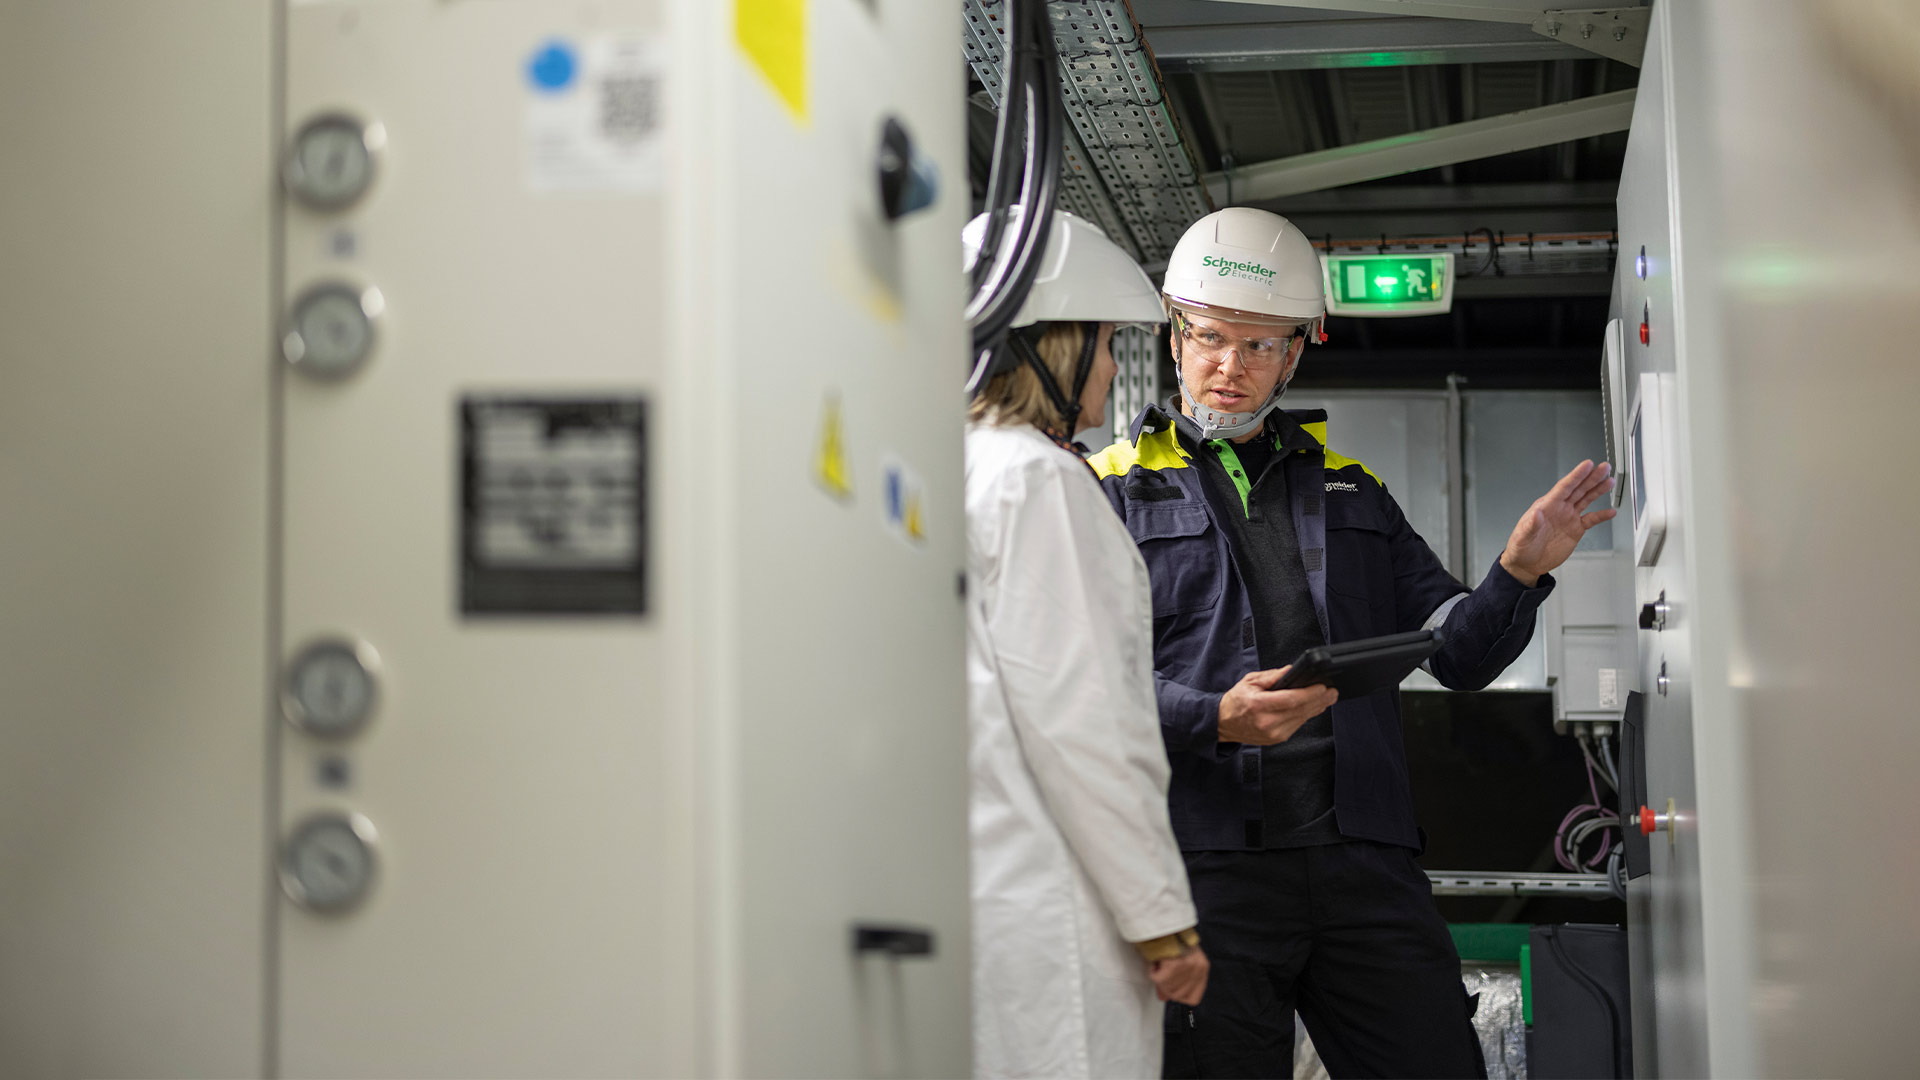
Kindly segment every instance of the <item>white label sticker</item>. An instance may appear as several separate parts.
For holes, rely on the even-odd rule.
[[[535,192],[647,192],[661,189],[666,176],[664,95],[668,56],[665,38],[658,34],[609,33],[578,40],[555,38],[538,45],[526,60],[523,73],[526,86],[525,141],[527,186]]]
[[[1598,705],[1602,708],[1620,708],[1619,681],[1619,669],[1611,668],[1599,668],[1598,673]]]

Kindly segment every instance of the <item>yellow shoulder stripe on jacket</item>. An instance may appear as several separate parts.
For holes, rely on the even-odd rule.
[[[1185,468],[1190,467],[1190,462],[1184,450],[1180,448],[1173,428],[1169,425],[1160,431],[1143,433],[1137,443],[1124,440],[1115,443],[1086,459],[1099,477],[1123,476],[1136,467],[1157,470]]]
[[[1363,463],[1330,450],[1324,450],[1325,468],[1332,471],[1338,471],[1350,466],[1358,466],[1365,474],[1373,479],[1383,490],[1386,486],[1379,476]]]

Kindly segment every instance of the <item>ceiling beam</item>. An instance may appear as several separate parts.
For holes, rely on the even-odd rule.
[[[1652,11],[1644,0],[1634,0],[1606,8],[1565,8],[1534,0],[1220,0],[1227,3],[1284,8],[1302,8],[1476,22],[1518,24],[1528,27],[1534,34],[1634,66],[1639,66]]]
[[[1625,130],[1631,123],[1635,91],[1631,89],[1274,160],[1232,170],[1231,181],[1225,172],[1209,173],[1204,180],[1218,205],[1254,202],[1352,184]]]
[[[1475,210],[1489,208],[1526,209],[1580,207],[1614,208],[1618,185],[1616,180],[1601,181],[1489,183],[1389,186],[1335,189],[1294,196],[1284,204],[1288,212],[1312,213]]]
[[[1413,237],[1458,235],[1483,229],[1522,238],[1529,232],[1548,233],[1610,232],[1616,228],[1617,180],[1576,182],[1395,185],[1372,184],[1323,190],[1253,204],[1288,217],[1311,237]]]
[[[1371,14],[1397,15],[1529,25],[1552,5],[1534,0],[1220,0],[1229,3],[1290,8],[1303,8]]]
[[[1160,68],[1166,72],[1196,73],[1424,65],[1570,59],[1587,55],[1573,45],[1536,35],[1529,26],[1408,17],[1149,27],[1147,34]]]

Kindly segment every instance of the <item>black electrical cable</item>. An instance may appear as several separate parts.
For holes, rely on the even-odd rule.
[[[1020,133],[1026,122],[1027,97],[1010,50],[1009,58],[1003,69],[1003,97],[997,121],[984,206],[988,218],[972,274],[972,284],[977,293],[991,277],[998,263],[998,253],[1012,218],[1008,211],[1015,199],[1014,179],[1017,175],[1016,163],[1024,148]],[[1017,21],[1008,26],[1011,41],[1021,40]]]
[[[979,312],[974,323],[973,334],[976,348],[990,348],[1003,338],[1037,277],[1046,241],[1050,235],[1058,191],[1062,152],[1060,128],[1064,115],[1053,72],[1050,23],[1039,51],[1047,58],[1045,81],[1027,87],[1029,152],[1020,195],[1020,228],[1004,277],[1004,285]]]
[[[976,343],[988,344],[1004,336],[1026,298],[1038,274],[1046,242],[1050,235],[1058,189],[1062,151],[1058,124],[1044,118],[1057,118],[1063,113],[1056,88],[1028,91],[1040,99],[1038,109],[1030,109],[1029,139],[1048,141],[1038,158],[1039,168],[1028,170],[1028,181],[1021,191],[1021,230],[1010,262],[1004,291],[983,311],[974,331]]]
[[[1484,262],[1477,268],[1464,272],[1459,276],[1466,277],[1477,277],[1491,269],[1496,269],[1498,262],[1498,245],[1493,231],[1489,228],[1482,227],[1471,230],[1467,234],[1467,240],[1480,233],[1485,233],[1488,241],[1488,253]]]
[[[985,204],[988,219],[973,272],[974,297],[969,306],[970,317],[985,298],[985,294],[999,287],[992,282],[995,275],[1006,271],[999,257],[1008,226],[1015,221],[1009,211],[1018,199],[1017,193],[1027,162],[1025,131],[1028,121],[1027,53],[1030,24],[1027,9],[1029,0],[1009,4],[1007,13],[1008,43],[1002,70],[1002,102],[997,120]]]
[[[1547,939],[1555,957],[1565,970],[1605,1008],[1608,1018],[1610,1036],[1609,1043],[1610,1077],[1621,1077],[1619,1046],[1620,1036],[1620,1022],[1617,1007],[1606,991],[1570,958],[1557,934],[1551,934]]]
[[[1029,36],[1026,16],[1029,0],[1010,1],[1008,13],[1008,47],[1002,71],[1002,102],[996,125],[984,205],[989,217],[973,272],[973,281],[976,291],[989,279],[998,264],[997,256],[1011,217],[1007,210],[1015,203],[1020,164],[1024,164],[1026,144],[1022,136],[1027,120],[1027,109],[1030,98],[1026,91],[1023,58]]]
[[[1008,0],[1009,45],[1005,70],[1005,88],[987,194],[989,219],[974,269],[975,292],[967,310],[976,361],[968,382],[969,394],[977,393],[993,375],[1019,361],[1003,351],[1006,334],[1033,285],[1050,232],[1059,189],[1065,114],[1058,88],[1058,57],[1044,0]],[[1015,144],[1016,133],[1024,133],[1024,153]],[[1015,157],[1020,161],[1016,193]],[[1021,207],[1016,226],[1012,207]],[[1013,233],[1009,249],[1009,225]]]

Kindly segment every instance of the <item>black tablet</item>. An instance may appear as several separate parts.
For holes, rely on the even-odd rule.
[[[1440,630],[1423,631],[1370,638],[1307,649],[1292,662],[1291,669],[1273,686],[1273,690],[1326,684],[1338,691],[1342,699],[1354,699],[1384,688],[1395,686],[1438,649],[1444,640]]]

